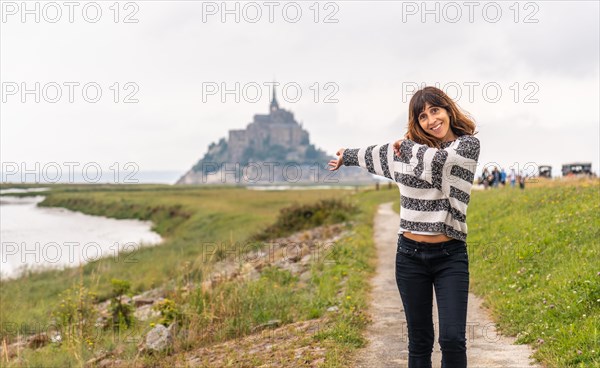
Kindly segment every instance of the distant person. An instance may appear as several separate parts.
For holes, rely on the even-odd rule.
[[[493,171],[492,172],[493,178],[493,182],[492,187],[498,187],[500,180],[500,174],[497,167],[494,167]]]
[[[409,103],[409,115],[408,130],[404,138],[395,142],[350,149],[340,148],[336,154],[340,158],[329,161],[330,170],[336,170],[341,166],[359,166],[371,173],[396,181],[399,187],[401,198],[400,227],[396,258],[396,280],[404,308],[408,330],[409,367],[430,367],[434,341],[434,331],[432,317],[432,289],[435,288],[439,314],[440,339],[443,367],[462,368],[467,367],[466,341],[466,324],[469,278],[469,264],[466,239],[467,235],[466,214],[480,151],[480,142],[475,136],[475,123],[440,89],[433,87],[425,87],[414,94]]]
[[[484,189],[488,189],[488,187],[490,183],[490,176],[489,172],[487,168],[484,168],[482,175],[481,180],[484,186]]]
[[[519,180],[519,185],[520,189],[525,189],[525,176],[523,172],[523,170],[520,171]]]
[[[506,181],[506,173],[504,169],[505,168],[502,168],[500,174],[500,182],[502,185],[502,187],[505,187]]]
[[[511,170],[509,176],[510,184],[513,189],[515,187],[516,179],[516,174],[514,168],[511,168]]]

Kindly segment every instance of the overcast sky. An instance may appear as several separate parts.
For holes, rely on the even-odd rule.
[[[64,3],[28,2],[28,14],[19,2],[2,1],[0,76],[2,84],[1,127],[1,163],[24,163],[29,168],[54,162],[97,163],[106,171],[115,163],[135,162],[141,171],[187,171],[207,150],[209,144],[227,136],[230,129],[244,129],[256,113],[267,113],[270,98],[268,82],[277,81],[280,107],[291,110],[310,135],[311,142],[332,155],[341,147],[360,147],[394,141],[406,131],[409,99],[415,85],[438,85],[476,119],[482,148],[478,173],[485,164],[495,162],[504,167],[524,168],[528,164],[550,164],[556,177],[563,163],[578,161],[591,162],[597,174],[600,152],[599,1],[481,2],[428,2],[424,9],[419,2],[367,1],[303,2],[228,2],[226,14],[220,2],[164,1],[106,2],[76,2],[71,15]],[[239,82],[240,101],[232,94],[222,94],[222,88],[234,90]],[[35,90],[39,82],[40,102],[33,93],[25,94],[23,89]],[[211,86],[220,88],[214,95],[206,93]],[[93,103],[98,87],[103,94]],[[69,103],[69,85],[75,91]]]

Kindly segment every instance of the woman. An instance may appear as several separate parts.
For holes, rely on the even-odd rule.
[[[439,315],[439,343],[442,349],[442,368],[458,368],[467,366],[466,345],[465,337],[469,279],[469,264],[466,241],[467,233],[466,215],[480,150],[479,140],[475,137],[475,123],[442,91],[434,87],[425,87],[414,94],[409,104],[409,116],[408,129],[404,139],[384,144],[352,149],[340,149],[336,154],[339,158],[329,162],[330,170],[336,170],[341,166],[359,166],[372,173],[395,181],[399,187],[401,200],[400,225],[396,259],[396,280],[406,315],[408,333],[409,367],[430,367],[434,340],[434,330],[432,318],[432,285],[435,290]]]

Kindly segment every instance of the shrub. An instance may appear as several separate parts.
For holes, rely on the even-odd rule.
[[[348,220],[352,214],[358,212],[358,208],[352,204],[343,201],[339,199],[324,199],[315,203],[302,205],[295,204],[281,209],[276,222],[265,229],[251,236],[249,240],[256,241],[262,241],[288,235],[291,233],[324,225],[338,223]]]
[[[113,288],[113,294],[110,305],[110,309],[112,316],[112,325],[114,330],[118,330],[124,327],[127,328],[131,327],[133,323],[133,317],[134,307],[129,303],[123,302],[123,297],[130,289],[130,284],[128,281],[116,279],[112,279],[111,281]]]
[[[97,315],[97,311],[95,306],[96,300],[96,294],[90,291],[81,283],[72,287],[60,293],[60,303],[50,312],[61,335],[57,336],[55,342],[65,343],[69,345],[78,345],[84,341],[91,342],[94,340],[95,332],[95,324]]]
[[[153,306],[153,310],[154,309],[160,312],[161,316],[159,323],[165,326],[168,326],[175,321],[181,323],[182,314],[174,300],[168,299],[163,299]]]

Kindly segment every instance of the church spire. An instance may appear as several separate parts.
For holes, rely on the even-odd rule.
[[[270,105],[270,111],[273,112],[279,109],[278,103],[276,97],[275,84],[273,84],[273,92],[272,99]]]

